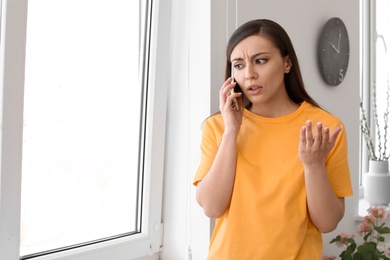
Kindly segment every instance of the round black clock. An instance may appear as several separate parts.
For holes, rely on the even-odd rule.
[[[318,57],[320,70],[323,78],[328,85],[335,86],[339,85],[344,79],[348,68],[349,58],[349,51],[350,47],[348,34],[346,26],[340,18],[335,17],[328,20],[325,24],[321,33],[318,46]]]

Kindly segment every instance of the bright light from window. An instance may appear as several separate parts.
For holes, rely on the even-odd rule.
[[[117,0],[104,1],[100,0],[29,0],[28,15],[24,118],[23,171],[22,192],[21,255],[26,255],[139,231],[138,206],[138,155],[142,89],[138,85],[139,27],[140,14],[139,1]]]
[[[382,143],[382,154],[384,151],[384,143],[387,142],[386,146],[387,148],[386,154],[389,155],[390,153],[390,142],[389,129],[384,129],[385,125],[384,121],[384,117],[388,104],[389,87],[388,82],[390,75],[390,58],[389,54],[390,42],[390,19],[388,12],[390,9],[390,1],[386,0],[376,0],[376,30],[377,34],[376,43],[376,78],[377,102],[378,118],[381,134],[381,140],[377,140]],[[385,138],[385,132],[387,132],[387,138]]]

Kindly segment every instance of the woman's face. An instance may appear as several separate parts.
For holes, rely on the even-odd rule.
[[[272,41],[265,37],[257,35],[253,35],[246,38],[239,43],[233,50],[230,57],[232,63],[234,67],[234,73],[235,79],[241,88],[246,97],[252,102],[252,106],[264,104],[278,104],[278,102],[284,102],[288,96],[285,89],[284,78],[284,74],[289,72],[291,67],[291,62],[288,56],[282,57],[278,48],[274,45]]]

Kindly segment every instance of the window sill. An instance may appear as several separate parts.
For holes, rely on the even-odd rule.
[[[369,205],[368,201],[364,200],[364,198],[360,198],[359,202],[358,213],[357,218],[356,216],[356,221],[358,221],[360,222],[364,220],[364,217],[368,214],[367,209],[370,208],[370,203]],[[389,218],[390,212],[390,206],[387,206],[386,209],[388,218]]]

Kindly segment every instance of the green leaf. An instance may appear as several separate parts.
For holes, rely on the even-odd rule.
[[[342,260],[353,260],[352,256],[350,252],[347,251],[349,250],[346,250],[342,252],[339,256],[340,256]]]
[[[384,227],[380,226],[382,227],[376,227],[374,228],[378,233],[383,234],[389,234],[390,232],[390,228],[388,227]]]
[[[350,252],[351,255],[354,251],[355,252],[357,246],[355,242],[353,240],[353,244],[352,242],[347,248],[346,251]]]
[[[364,260],[361,255],[357,252],[357,254],[356,252],[353,256],[353,260]]]
[[[377,254],[376,243],[372,242],[367,242],[363,244],[359,246],[358,246],[357,250],[361,255],[361,259],[368,260],[374,260],[378,259]]]
[[[330,243],[334,243],[340,241],[341,240],[341,236],[339,234],[338,236],[330,241]]]
[[[371,236],[372,232],[372,231],[368,232],[364,237],[364,241],[368,241],[366,240]]]

